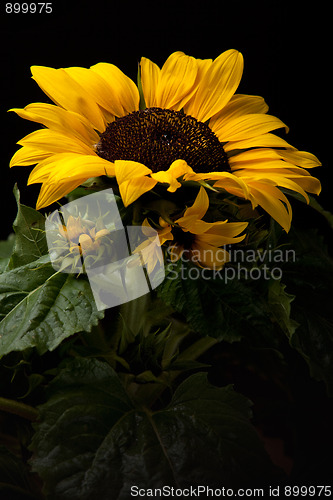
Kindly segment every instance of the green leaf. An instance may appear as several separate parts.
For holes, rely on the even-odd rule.
[[[224,270],[216,274],[205,269],[205,276],[201,277],[201,269],[194,266],[188,266],[179,260],[178,263],[167,266],[165,280],[158,288],[158,293],[165,303],[172,306],[176,311],[183,314],[193,330],[204,336],[208,336],[231,342],[237,341],[244,337],[248,337],[250,332],[254,333],[258,338],[258,329],[267,337],[267,333],[276,328],[271,320],[270,307],[268,303],[268,281],[245,280],[236,278],[231,280],[226,279],[226,275]]]
[[[13,191],[17,202],[18,210],[16,218],[13,224],[13,228],[15,232],[16,237],[12,255],[9,264],[10,269],[27,264],[36,260],[47,253],[47,244],[44,230],[45,224],[45,218],[41,213],[27,206],[20,204],[20,194],[16,184]]]
[[[293,335],[298,326],[299,326],[297,322],[290,318],[291,311],[291,304],[296,296],[289,294],[285,291],[286,285],[282,284],[279,280],[271,280],[270,283],[268,296],[268,300],[272,314],[284,333],[289,337]]]
[[[141,488],[157,488],[166,485],[182,488],[201,484],[231,486],[244,485],[277,479],[279,475],[267,457],[262,444],[250,422],[250,402],[230,387],[218,388],[207,382],[206,375],[202,373],[191,376],[177,388],[169,405],[165,408],[155,412],[142,408],[135,408],[111,367],[105,363],[92,359],[77,358],[66,366],[50,386],[48,401],[39,408],[41,419],[35,426],[36,431],[32,443],[33,456],[32,465],[45,482],[45,490],[50,499],[65,500],[86,500],[94,498],[108,498],[112,491],[112,500],[128,500],[131,486],[136,485]]]
[[[90,287],[86,279],[55,271],[48,260],[48,255],[38,260],[4,273],[0,275],[0,356],[13,351],[20,351],[29,347],[36,347],[39,353],[55,349],[62,340],[80,331],[88,331],[103,317],[103,313],[97,311]]]
[[[1,241],[0,242],[0,273],[4,271],[7,267],[12,253],[15,241],[15,236],[13,233],[9,235],[7,240]]]
[[[292,346],[297,349],[309,365],[311,375],[318,380],[324,381],[329,394],[333,394],[333,293],[333,261],[328,252],[322,237],[316,231],[310,229],[306,231],[294,230],[290,233],[296,253],[296,261],[286,266],[283,279],[287,286],[288,292],[292,293],[295,297],[292,310],[292,316],[300,325],[294,333],[289,332],[288,337]]]

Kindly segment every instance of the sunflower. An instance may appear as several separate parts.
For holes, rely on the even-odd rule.
[[[85,266],[101,261],[102,257],[109,259],[113,257],[112,252],[114,247],[110,233],[104,225],[101,219],[92,221],[86,219],[79,216],[75,217],[70,214],[65,225],[58,223],[59,218],[55,216],[55,220],[51,222],[47,230],[48,236],[49,251],[53,262],[56,263],[56,268],[60,270],[65,270],[78,273],[82,271],[82,257],[84,257],[84,262]]]
[[[208,211],[209,205],[209,198],[204,188],[200,187],[198,194],[195,199],[193,205],[187,208],[181,217],[176,217],[172,224],[169,224],[160,216],[158,233],[160,246],[167,243],[168,256],[173,263],[181,258],[184,261],[191,261],[202,267],[214,269],[222,269],[225,263],[229,261],[229,253],[222,246],[238,243],[242,241],[246,235],[237,236],[247,227],[248,222],[239,222],[229,223],[227,220],[209,223],[202,220]],[[154,264],[155,260],[152,257],[154,251],[152,244],[149,249],[151,249],[150,262]],[[151,227],[146,218],[143,223],[143,227]]]
[[[280,187],[297,192],[308,201],[308,193],[320,194],[319,180],[310,175],[308,169],[321,164],[313,154],[296,149],[271,131],[288,127],[279,119],[266,113],[269,109],[262,97],[235,93],[242,77],[243,57],[237,50],[228,50],[215,59],[196,59],[179,52],[172,53],[161,68],[145,57],[140,60],[138,86],[115,66],[107,63],[100,63],[88,68],[73,67],[57,69],[35,66],[31,68],[33,78],[54,104],[33,103],[22,109],[13,109],[20,117],[40,123],[46,128],[33,132],[17,143],[23,147],[13,155],[10,165],[36,165],[29,178],[29,183],[42,183],[37,208],[45,207],[67,194],[90,178],[102,176],[115,177],[125,206],[129,205],[159,184],[172,193],[188,181],[250,201],[253,208],[260,206],[267,212],[288,232],[291,222],[291,205]]]

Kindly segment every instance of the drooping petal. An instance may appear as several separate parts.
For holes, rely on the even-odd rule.
[[[213,173],[202,174],[200,178],[209,180],[216,181],[214,184],[214,188],[222,188],[233,194],[237,196],[248,198],[249,191],[247,186],[245,182],[240,178],[228,172],[211,172]]]
[[[226,245],[232,243],[237,243],[243,240],[246,235],[238,236],[241,232],[243,232],[249,224],[246,222],[239,222],[232,223],[224,221],[220,221],[215,223],[212,223],[210,228],[199,236],[199,241],[205,242],[217,246],[221,246]]]
[[[159,238],[160,244],[161,245],[167,241],[169,240],[173,240],[173,235],[171,231],[171,227],[169,223],[168,225],[164,220],[160,218],[160,221],[161,229],[157,229],[158,234]],[[147,235],[148,237],[151,235],[151,231],[152,227],[149,223],[148,219],[147,218],[143,221],[142,225],[142,229],[143,233]],[[148,231],[145,230],[145,228],[148,228]]]
[[[279,150],[278,153],[280,157],[287,161],[305,168],[313,168],[321,165],[321,163],[316,156],[308,152],[304,151],[299,151],[295,149],[293,150]]]
[[[198,219],[194,216],[192,217],[184,218],[184,217],[176,220],[175,222],[181,227],[184,232],[190,232],[193,234],[200,235],[207,232],[211,227],[213,223],[209,223]]]
[[[176,222],[181,226],[189,227],[195,220],[200,220],[206,213],[208,209],[209,205],[209,199],[207,194],[204,188],[201,186],[199,192],[192,206],[186,209],[183,217],[179,218]]]
[[[125,160],[115,160],[115,174],[119,185],[126,181],[136,177],[140,178],[149,174],[153,171],[141,163],[135,161]]]
[[[284,228],[287,233],[290,230],[292,214],[292,210],[289,201],[279,189],[273,185],[263,182],[253,181],[249,183],[251,195],[251,201],[254,208],[259,205],[268,213]]]
[[[273,185],[290,189],[299,193],[305,198],[308,203],[309,200],[305,191],[313,193],[319,194],[321,187],[319,180],[311,176],[305,168],[297,166],[297,164],[316,166],[319,162],[313,155],[295,151],[286,151],[265,148],[246,151],[234,156],[229,159],[233,174],[234,174],[246,183],[250,181],[267,182]]]
[[[137,200],[140,196],[149,191],[156,185],[156,181],[148,177],[143,177],[141,178],[134,178],[128,181],[126,181],[119,186],[120,193],[125,207]]]
[[[171,165],[168,170],[156,172],[151,174],[152,178],[161,183],[165,183],[169,184],[168,191],[171,192],[175,192],[180,186],[181,188],[181,183],[177,179],[187,174],[187,176],[196,176],[196,175],[192,168],[183,160],[178,159],[174,161]]]
[[[202,267],[218,270],[222,269],[225,263],[227,263],[230,259],[229,253],[223,248],[220,248],[199,239],[194,242],[192,249],[193,260],[198,263]]]
[[[122,199],[125,206],[127,206],[135,201],[143,194],[152,189],[156,185],[157,181],[147,176],[153,171],[139,162],[122,160],[115,160],[115,173]]]
[[[314,194],[319,195],[321,191],[321,185],[320,181],[316,178],[311,176],[290,176],[290,177],[296,184],[300,186],[306,191]]]

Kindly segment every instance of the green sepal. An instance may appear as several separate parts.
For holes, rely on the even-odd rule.
[[[140,98],[139,105],[139,109],[142,110],[146,109],[147,106],[146,105],[144,96],[143,92],[141,76],[141,71],[140,64],[138,64],[137,81],[137,85],[139,93]]]

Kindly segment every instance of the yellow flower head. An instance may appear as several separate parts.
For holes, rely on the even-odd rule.
[[[54,104],[33,103],[22,109],[13,109],[19,116],[42,124],[45,128],[36,131],[17,142],[23,147],[14,154],[10,165],[36,165],[29,178],[29,183],[43,183],[36,207],[44,207],[59,199],[90,178],[104,175],[116,178],[123,201],[126,207],[159,184],[172,193],[179,189],[184,182],[192,181],[250,201],[253,207],[260,205],[288,231],[291,223],[291,206],[280,188],[296,191],[307,199],[307,192],[319,194],[320,182],[310,175],[307,169],[321,164],[311,153],[298,151],[283,139],[270,132],[287,126],[277,118],[267,114],[268,108],[262,97],[235,94],[243,72],[243,57],[237,50],[228,50],[215,59],[199,60],[179,52],[172,53],[161,68],[145,57],[141,59],[138,86],[114,65],[105,63],[96,64],[88,69],[75,67],[57,69],[35,66],[31,67],[33,78]]]
[[[238,236],[247,226],[247,222],[240,222],[230,223],[226,220],[213,223],[209,223],[202,220],[206,213],[209,207],[209,199],[205,190],[202,186],[192,206],[186,209],[183,216],[175,220],[173,225],[167,224],[160,218],[160,224],[161,228],[159,232],[160,245],[168,241],[172,241],[168,248],[168,254],[172,261],[176,261],[180,258],[190,260],[203,267],[215,269],[221,269],[225,263],[229,261],[229,254],[222,246],[238,243],[244,239],[245,235]],[[144,224],[149,226],[147,219]]]

